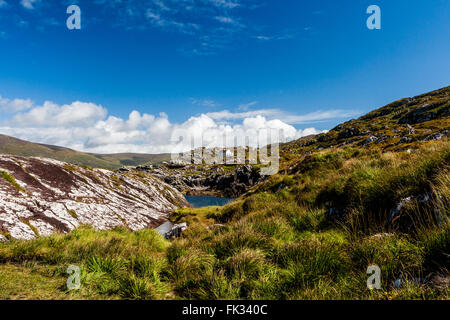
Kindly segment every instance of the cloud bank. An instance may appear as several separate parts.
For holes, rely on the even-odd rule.
[[[202,114],[193,116],[181,123],[171,122],[167,114],[163,113],[156,115],[142,113],[136,110],[132,111],[126,119],[109,114],[106,108],[91,102],[76,101],[69,104],[60,105],[47,101],[40,105],[36,105],[29,99],[8,99],[0,97],[0,112],[4,120],[0,120],[0,133],[35,142],[62,146],[85,152],[100,153],[121,153],[125,152],[142,153],[164,153],[177,152],[189,150],[191,146],[190,141],[177,141],[174,137],[180,131],[186,132],[196,139],[202,139],[205,147],[223,147],[223,135],[226,134],[228,144],[232,146],[236,137],[239,145],[245,144],[244,137],[249,137],[250,145],[256,146],[253,137],[257,136],[259,131],[270,130],[282,131],[282,136],[271,142],[284,142],[320,132],[314,128],[296,129],[291,123],[305,123],[328,119],[338,116],[348,116],[345,112],[337,111],[317,112],[302,116],[290,115],[276,109],[266,109],[233,113],[227,110]]]

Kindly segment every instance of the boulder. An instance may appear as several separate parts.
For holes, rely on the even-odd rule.
[[[423,141],[438,141],[450,135],[450,131],[448,130],[443,130],[445,131],[434,133],[432,134],[427,136]]]
[[[169,220],[155,229],[162,235],[162,236],[168,240],[180,237],[183,231],[187,230],[187,223],[176,224],[172,224]]]
[[[414,226],[414,217],[411,217],[408,213],[408,206],[415,202],[417,205],[421,206],[425,205],[430,202],[433,198],[433,194],[430,192],[428,192],[417,196],[413,196],[407,197],[401,200],[390,210],[386,224],[387,227],[394,227],[406,231],[410,231]]]
[[[152,165],[149,165],[145,166],[137,166],[135,169],[138,171],[149,171],[153,169],[153,166]]]
[[[362,146],[365,146],[373,142],[377,141],[378,138],[376,136],[372,136],[368,138],[361,143]]]
[[[359,130],[360,129],[354,128],[347,128],[338,133],[338,139],[344,139],[350,138],[355,136],[359,136],[361,134]]]
[[[404,144],[413,142],[413,139],[409,137],[404,136],[406,137],[402,137],[399,142],[398,144]]]
[[[410,135],[415,134],[415,130],[411,125],[407,124],[406,125],[406,130],[405,134]]]

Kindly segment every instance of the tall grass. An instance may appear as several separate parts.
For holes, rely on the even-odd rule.
[[[0,170],[0,176],[7,181],[15,188],[19,191],[21,192],[25,192],[25,189],[16,182],[15,178],[8,173],[4,171]]]
[[[426,144],[413,152],[380,153],[379,151],[347,149],[322,153],[303,158],[288,169],[289,175],[276,175],[257,187],[249,194],[222,208],[187,209],[177,212],[172,218],[178,222],[189,221],[189,227],[182,237],[171,242],[165,240],[153,230],[131,232],[125,229],[99,232],[85,226],[66,235],[59,234],[28,241],[15,241],[0,245],[0,264],[16,264],[25,268],[39,268],[43,266],[52,270],[53,276],[64,278],[67,264],[78,264],[82,269],[83,296],[131,299],[416,299],[448,299],[448,289],[435,289],[431,284],[434,276],[449,277],[450,230],[449,215],[450,189],[448,142],[433,144]],[[376,264],[381,268],[383,292],[367,290],[367,266]],[[389,223],[389,214],[394,205],[407,196],[411,199],[394,222]],[[430,194],[429,201],[414,201],[416,196]],[[403,285],[396,287],[393,283],[400,279]]]

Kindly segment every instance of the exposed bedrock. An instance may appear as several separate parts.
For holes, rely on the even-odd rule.
[[[134,230],[157,226],[166,221],[170,212],[179,207],[188,205],[181,192],[154,176],[136,171],[118,173],[102,169],[96,169],[67,164],[56,160],[5,155],[0,155],[0,241],[10,238],[29,239],[58,232],[66,233],[81,225],[90,225],[99,230],[106,230],[121,226]]]

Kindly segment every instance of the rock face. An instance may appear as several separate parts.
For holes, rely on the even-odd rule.
[[[435,119],[441,117],[446,117],[450,116],[450,105],[444,101],[440,101],[439,103],[429,104],[425,104],[420,107],[413,110],[409,112],[400,119],[397,123],[404,124],[414,124],[421,123]]]
[[[345,139],[350,138],[355,136],[359,136],[361,134],[359,130],[356,128],[345,128],[343,131],[339,132],[338,137],[338,139],[342,139],[345,138]]]
[[[450,136],[450,130],[444,130],[441,132],[434,133],[426,137],[423,141],[438,141],[446,137]]]
[[[10,238],[29,239],[58,232],[66,233],[83,224],[90,225],[97,229],[106,230],[121,226],[134,230],[150,227],[155,227],[166,221],[169,213],[179,207],[188,205],[183,195],[177,190],[155,177],[139,172],[114,172],[102,169],[94,169],[71,165],[55,160],[4,155],[0,155],[0,241]]]
[[[181,236],[182,233],[188,229],[187,223],[175,224],[173,224],[169,221],[155,229],[162,235],[162,236],[168,240],[176,238]]]
[[[184,193],[191,195],[203,195],[208,194],[229,197],[237,197],[247,192],[249,188],[262,181],[264,178],[258,170],[249,165],[238,166],[231,172],[226,173],[223,168],[219,167],[204,169],[199,168],[194,165],[190,165],[174,170],[167,166],[162,166],[148,171],[153,175],[159,178]]]

